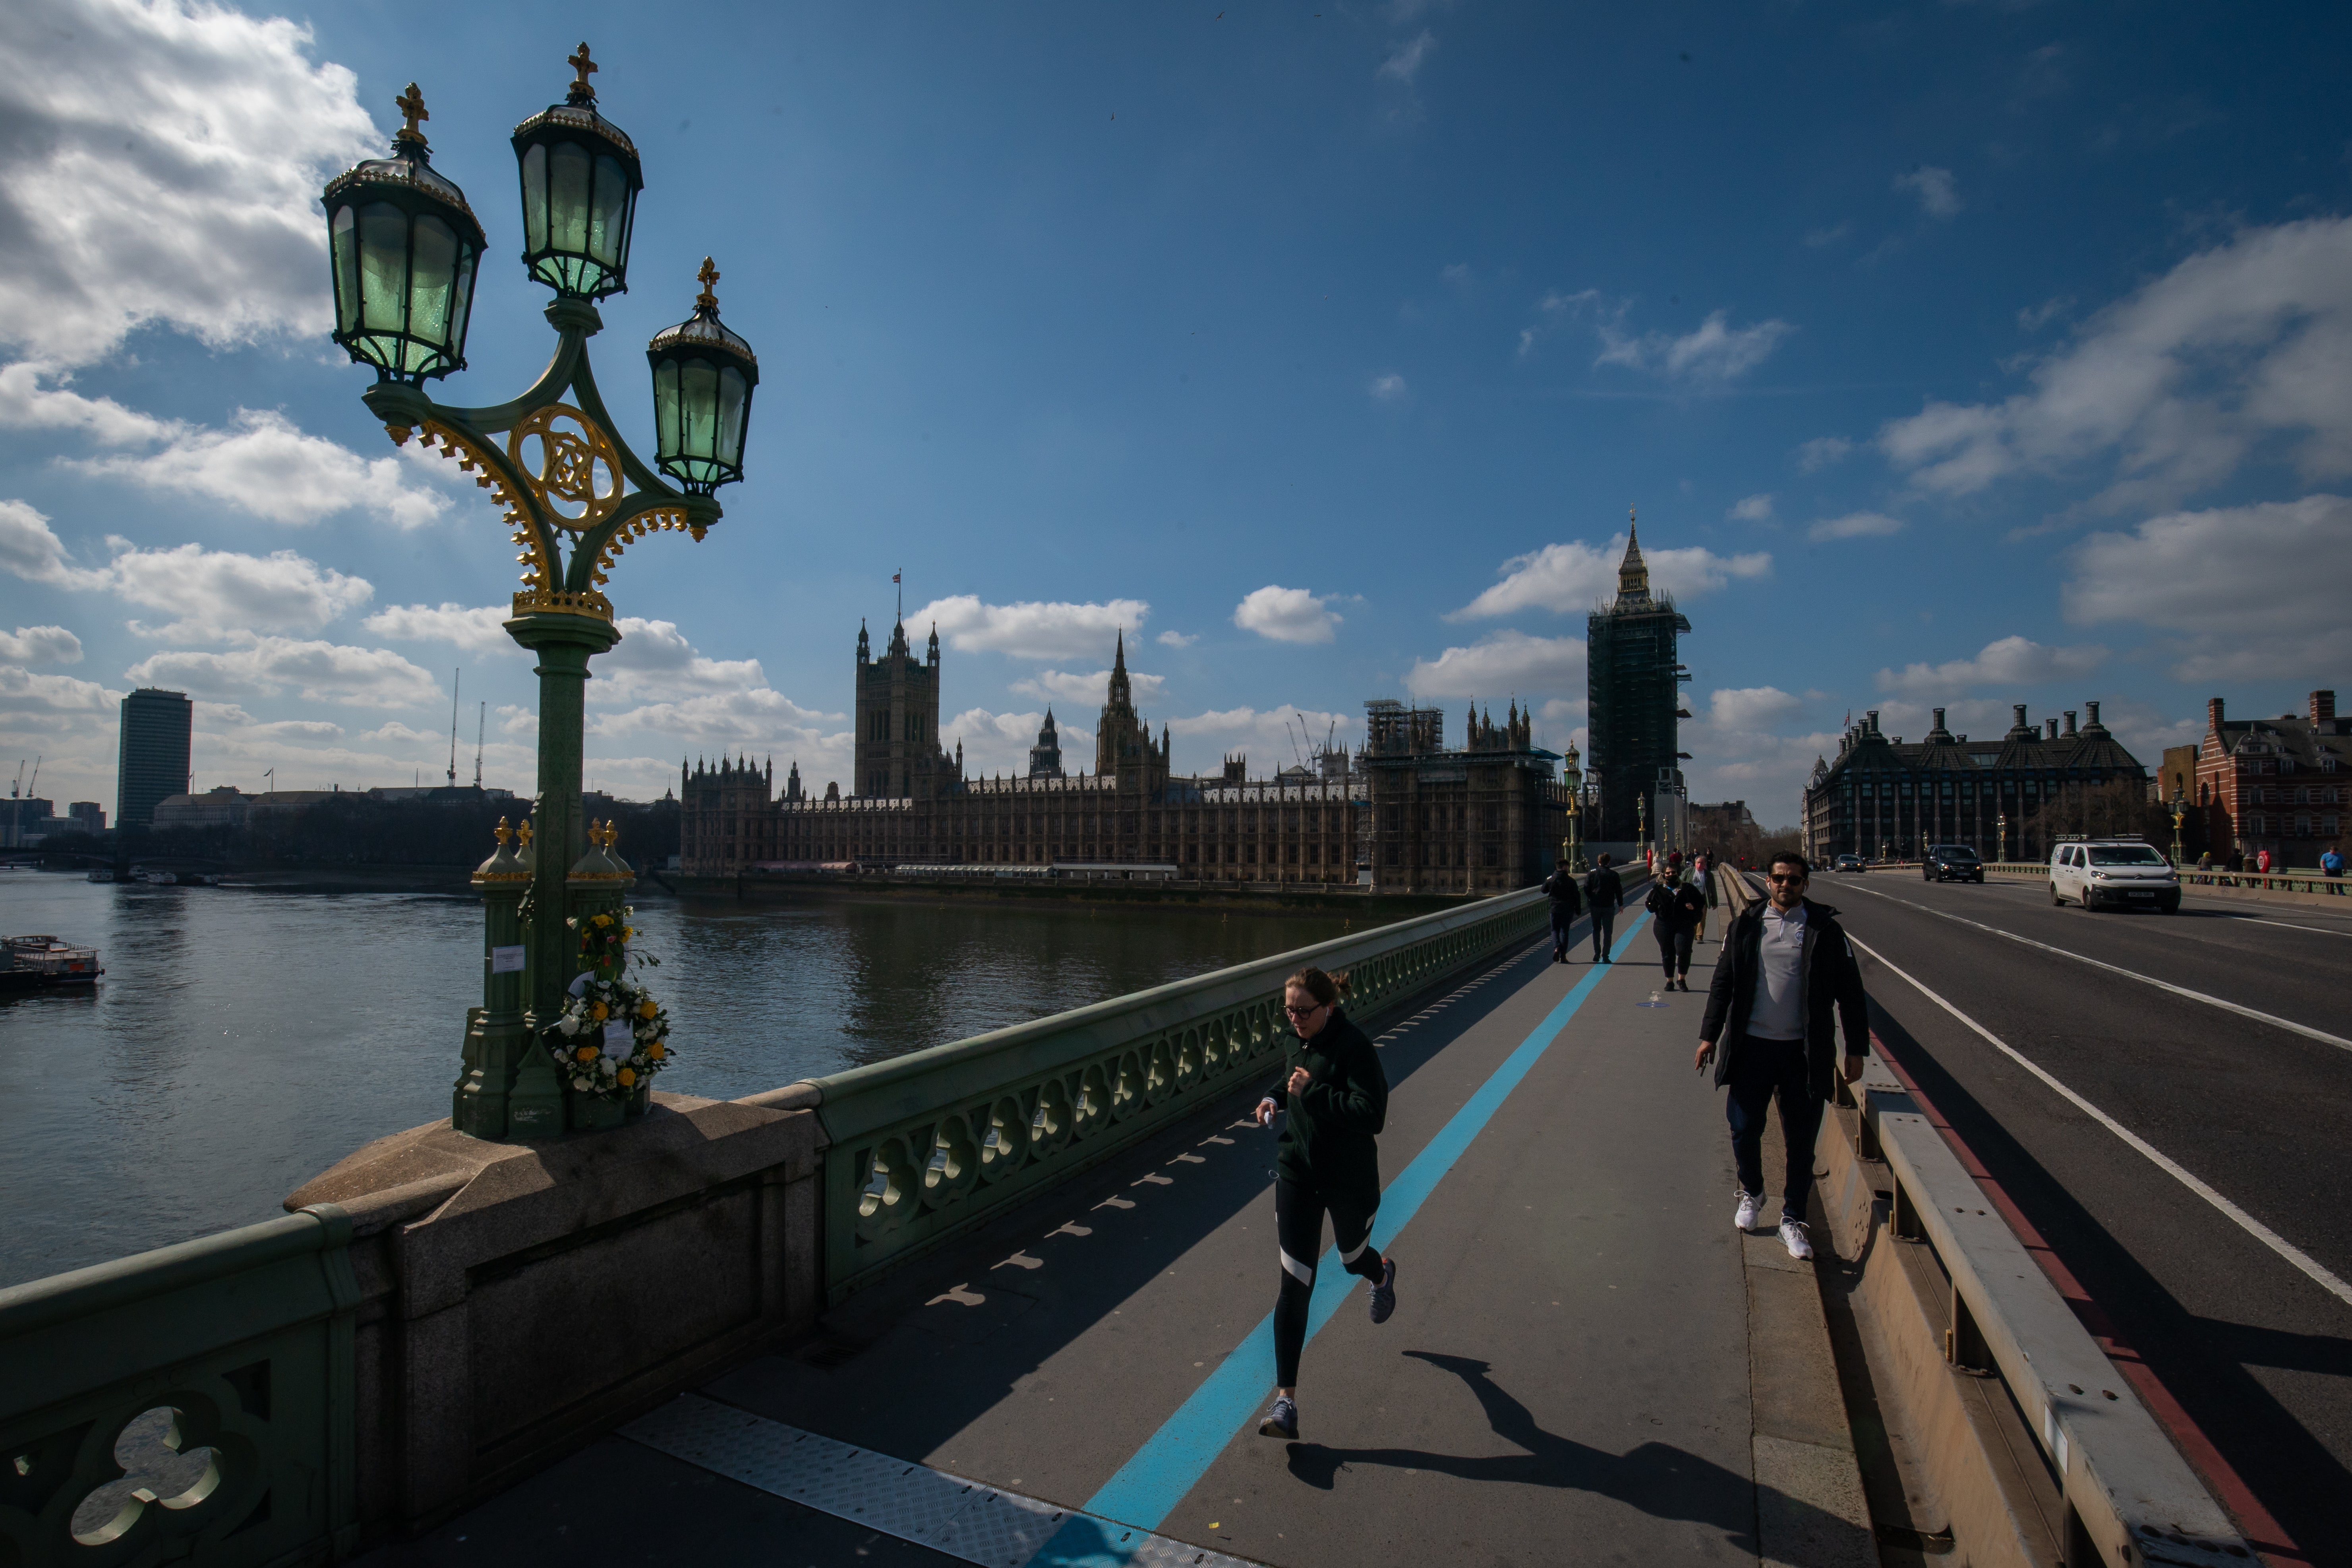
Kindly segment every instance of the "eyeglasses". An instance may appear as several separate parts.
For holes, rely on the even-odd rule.
[[[1304,1006],[1286,1005],[1284,1010],[1291,1018],[1303,1018],[1310,1016],[1317,1012],[1321,1010],[1324,1005],[1318,1003]]]
[[[1808,879],[1802,872],[1790,874],[1768,874],[1766,879],[1769,883],[1779,885],[1787,884],[1801,884]]]

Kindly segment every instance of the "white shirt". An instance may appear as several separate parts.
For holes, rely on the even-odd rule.
[[[1805,1034],[1802,1004],[1801,969],[1806,914],[1802,903],[1784,915],[1769,901],[1762,908],[1759,965],[1747,1030],[1754,1037],[1780,1040],[1801,1040]]]

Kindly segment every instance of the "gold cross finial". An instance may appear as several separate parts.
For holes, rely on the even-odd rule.
[[[717,302],[713,287],[721,276],[710,257],[706,256],[696,278],[704,286],[696,302],[698,309],[716,310]]]
[[[401,137],[422,142],[424,138],[419,129],[420,122],[430,118],[416,83],[413,81],[407,86],[404,95],[395,99],[395,106],[404,114],[405,122],[400,133]]]
[[[499,820],[494,832],[495,838],[502,848],[509,844],[513,836],[506,817],[502,816]]]
[[[530,846],[533,837],[533,824],[528,819],[521,823],[518,830],[518,839],[522,848],[527,848]]]
[[[576,75],[575,88],[593,94],[588,78],[601,68],[590,57],[590,46],[583,40],[574,53],[566,58],[566,62],[574,68]]]

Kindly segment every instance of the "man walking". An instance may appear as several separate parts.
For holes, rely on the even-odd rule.
[[[1705,913],[1704,898],[1693,882],[1685,879],[1670,865],[1666,877],[1653,887],[1644,903],[1652,917],[1664,972],[1664,989],[1688,991],[1686,972],[1692,956],[1694,935]]]
[[[1580,911],[1580,895],[1576,882],[1564,858],[1556,864],[1555,870],[1542,886],[1549,902],[1549,916],[1555,963],[1567,963],[1572,924]]]
[[[1761,1136],[1769,1105],[1777,1099],[1786,1151],[1780,1236],[1793,1258],[1807,1259],[1812,1251],[1803,1216],[1821,1114],[1839,1069],[1835,1045],[1842,1026],[1844,1043],[1843,1075],[1849,1083],[1861,1077],[1868,1039],[1867,1004],[1858,963],[1832,908],[1804,898],[1810,863],[1795,851],[1774,854],[1767,879],[1769,897],[1731,921],[1713,979],[1694,1066],[1699,1071],[1716,1059],[1714,1083],[1730,1090],[1727,1110],[1738,1180],[1735,1224],[1741,1230],[1754,1229],[1762,1203]]]
[[[1604,851],[1596,858],[1596,868],[1586,877],[1582,889],[1591,913],[1594,963],[1613,963],[1609,952],[1612,944],[1614,917],[1623,899],[1622,882],[1612,867],[1612,857]]]

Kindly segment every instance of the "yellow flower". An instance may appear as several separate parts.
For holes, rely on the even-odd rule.
[[[624,1088],[631,1087],[635,1079],[635,1069],[625,1066],[619,1069],[616,1078],[618,1084]]]
[[[655,1002],[648,998],[641,1002],[637,1011],[640,1017],[646,1019],[652,1019],[656,1016],[657,1007]]]
[[[608,927],[612,922],[610,917],[602,913],[593,918],[593,924],[599,929]]]
[[[574,1055],[576,1059],[584,1062],[593,1061],[599,1053],[595,1047],[583,1046],[575,1049]]]
[[[592,1005],[589,1016],[593,1021],[604,1021],[607,1016],[608,1009],[604,1002],[598,1002]]]
[[[656,1042],[646,1047],[645,1054],[650,1061],[660,1061],[666,1058],[666,1048],[663,1044]]]

